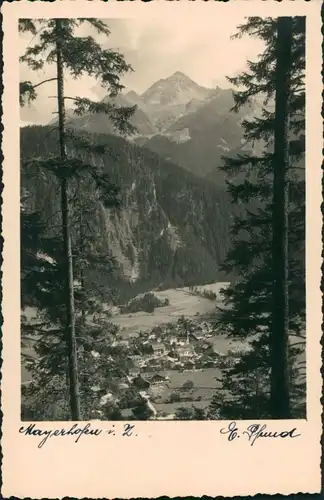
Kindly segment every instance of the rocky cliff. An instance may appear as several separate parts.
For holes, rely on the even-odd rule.
[[[88,134],[87,138],[107,146],[110,153],[100,155],[78,151],[74,146],[69,148],[69,155],[82,157],[86,161],[101,165],[110,176],[111,180],[121,188],[122,208],[106,210],[99,201],[94,211],[89,215],[89,225],[96,229],[95,233],[99,244],[111,252],[118,262],[120,270],[118,280],[135,291],[153,288],[162,284],[170,286],[211,282],[221,277],[218,266],[224,258],[228,247],[228,234],[229,214],[227,196],[223,189],[219,189],[194,176],[150,151],[131,144],[119,137],[111,135]],[[55,179],[46,172],[36,172],[22,167],[22,187],[29,191],[31,198],[30,210],[39,210],[48,224],[49,230],[59,227],[59,197]],[[45,157],[58,154],[57,135],[47,127],[26,127],[21,130],[21,155],[23,160],[34,157]],[[100,275],[100,280],[108,283],[111,277]],[[80,185],[79,188],[86,197],[86,187]]]

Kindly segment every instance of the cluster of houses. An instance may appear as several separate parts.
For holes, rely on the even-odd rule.
[[[135,376],[139,373],[151,373],[157,370],[178,369],[180,370],[186,366],[193,369],[195,360],[198,356],[193,346],[191,345],[173,347],[167,346],[163,343],[154,343],[152,346],[153,354],[136,355],[130,356],[133,363],[133,365],[130,369],[130,375]]]
[[[160,326],[149,333],[141,333],[140,337],[130,340],[130,346],[134,345],[134,352],[130,354],[130,358],[133,364],[130,368],[130,376],[135,378],[140,375],[151,384],[161,383],[166,382],[160,378],[151,379],[158,370],[168,370],[172,369],[181,371],[188,370],[202,369],[203,365],[200,361],[204,356],[207,351],[212,354],[214,358],[224,356],[218,352],[209,340],[213,335],[211,326],[206,322],[197,326],[195,331],[195,323],[191,321],[189,325],[185,325],[179,320],[178,324]],[[138,348],[139,342],[144,352],[139,352]]]
[[[135,336],[124,338],[116,335],[113,345],[123,347],[127,353],[128,364],[129,382],[140,377],[152,386],[163,384],[167,381],[157,372],[169,370],[188,371],[201,370],[208,368],[230,366],[236,363],[241,356],[242,347],[230,346],[229,352],[225,354],[218,351],[210,338],[215,336],[212,325],[206,321],[202,322],[180,318],[176,324],[170,323],[156,327],[152,331],[140,332]]]
[[[216,350],[214,343],[210,341],[210,337],[214,337],[212,326],[206,322],[200,323],[192,321],[179,320],[177,324],[168,324],[157,327],[150,332],[141,332],[136,336],[124,338],[116,336],[114,344],[125,347],[129,364],[128,372],[118,386],[121,391],[136,387],[152,409],[157,399],[164,399],[166,392],[171,385],[170,379],[167,374],[168,370],[190,371],[201,370],[207,367],[219,367],[230,366],[237,363],[245,346],[229,345],[229,352],[225,355]],[[101,396],[100,406],[113,401],[117,396],[110,393]],[[158,417],[154,408],[154,419]],[[93,388],[94,391],[99,390],[99,388]]]
[[[236,352],[234,345],[230,353],[224,354],[218,351],[210,338],[215,336],[212,325],[206,321],[202,322],[179,317],[178,322],[161,325],[149,332],[140,332],[135,336],[124,338],[117,336],[114,341],[114,346],[122,346],[126,349],[128,362],[128,377],[123,383],[127,386],[135,384],[145,389],[165,386],[169,379],[160,373],[170,370],[187,371],[201,370],[208,368],[230,366],[236,363],[239,358],[240,351]]]

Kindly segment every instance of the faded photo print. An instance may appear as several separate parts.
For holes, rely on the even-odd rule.
[[[201,24],[188,19],[179,30],[179,19],[151,18],[56,18],[19,20],[20,60],[20,99],[21,257],[21,417],[23,421],[140,420],[195,420],[306,419],[305,180],[305,17],[244,17],[238,14],[225,21],[217,16]]]

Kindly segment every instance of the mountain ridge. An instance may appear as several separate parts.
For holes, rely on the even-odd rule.
[[[228,246],[228,228],[229,220],[227,195],[224,191],[211,185],[150,151],[131,144],[118,136],[92,134],[88,137],[106,144],[116,153],[116,157],[107,154],[103,156],[94,158],[91,154],[82,156],[85,161],[100,162],[111,176],[111,181],[122,187],[123,208],[120,212],[112,210],[108,212],[100,205],[90,217],[89,226],[96,228],[97,240],[117,259],[121,272],[118,283],[118,288],[137,290],[148,290],[160,285],[176,286],[210,282],[222,277],[219,267],[225,256]],[[31,174],[23,169],[21,174],[22,186],[31,193],[31,209],[41,211],[45,220],[52,220],[51,225],[59,227],[58,219],[52,215],[59,210],[57,198],[53,198],[53,179],[48,178],[35,182]],[[48,134],[48,127],[27,127],[21,130],[21,151],[22,159],[32,157],[44,157],[57,153],[57,139],[54,133]],[[111,277],[102,275],[95,278],[101,281],[111,284]]]
[[[139,94],[132,89],[120,94],[115,98],[104,97],[101,101],[110,101],[118,104],[122,106],[129,106],[136,105],[137,108],[131,122],[137,129],[138,134],[134,137],[150,137],[157,134],[162,133],[176,120],[187,113],[200,107],[206,101],[223,90],[217,88],[213,89],[202,86],[197,83],[182,72],[177,71],[168,77],[160,79],[150,85],[143,93]],[[69,124],[78,128],[87,128],[86,124],[92,127],[92,131],[106,133],[104,132],[114,133],[110,124],[107,116],[96,115],[97,123],[95,118],[86,115],[82,117],[71,116],[71,112],[69,112]],[[147,126],[142,126],[144,122]]]
[[[245,107],[237,113],[230,112],[234,104],[233,93],[231,89],[211,88],[204,87],[198,84],[182,72],[177,71],[168,77],[160,79],[155,82],[141,94],[131,90],[121,94],[112,100],[106,96],[103,101],[109,100],[120,106],[138,106],[130,122],[138,131],[127,140],[152,151],[166,159],[200,177],[205,177],[219,185],[224,186],[225,180],[224,174],[219,169],[223,161],[221,157],[225,154],[236,154],[251,149],[244,139],[241,121],[248,116],[257,113],[261,108],[261,103],[255,102],[249,107]],[[85,115],[81,117],[72,116],[69,111],[68,126],[81,130],[98,133],[116,134],[106,114]]]

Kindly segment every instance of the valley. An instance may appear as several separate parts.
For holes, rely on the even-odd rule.
[[[237,113],[230,112],[234,104],[232,89],[203,88],[182,73],[177,72],[169,77],[156,82],[141,95],[130,91],[115,98],[105,97],[101,102],[110,106],[137,106],[132,118],[135,134],[126,139],[117,133],[104,112],[76,116],[68,109],[66,139],[69,160],[83,163],[90,172],[103,175],[118,200],[105,202],[95,184],[87,181],[80,175],[69,182],[72,251],[75,269],[74,286],[77,308],[77,328],[86,334],[78,344],[81,378],[80,387],[91,416],[109,419],[113,415],[126,419],[135,417],[138,410],[142,419],[205,418],[213,396],[222,393],[225,398],[229,395],[223,387],[222,375],[250,354],[252,335],[245,341],[232,341],[216,325],[217,307],[223,306],[220,291],[234,276],[227,275],[222,266],[231,247],[230,228],[234,217],[240,209],[231,203],[226,188],[226,175],[221,169],[224,155],[235,156],[261,152],[264,146],[261,140],[253,146],[244,140],[242,123],[252,116],[260,116],[260,102],[256,99]],[[57,159],[59,139],[54,120],[49,126],[30,126],[21,128],[21,174],[25,210],[40,217],[48,252],[37,258],[39,267],[51,261],[60,264],[60,251],[55,246],[61,237],[60,201],[58,197],[59,181],[49,168],[40,172],[34,159]],[[144,299],[146,294],[160,303],[148,309],[124,312],[131,300]],[[24,387],[33,386],[33,379],[27,365],[22,362],[22,383]],[[64,354],[51,363],[60,362],[59,384],[64,385]],[[23,355],[34,355],[33,340],[22,348]],[[53,405],[61,416],[68,410],[57,405],[54,397]],[[96,384],[89,386],[87,380],[91,371]],[[84,268],[82,250],[89,258],[89,264]],[[28,261],[31,240],[23,250]],[[243,172],[235,176],[235,182],[245,179]],[[62,297],[58,294],[55,299],[60,310]],[[52,248],[48,248],[47,240],[56,242]],[[53,379],[52,395],[57,390]],[[93,304],[87,306],[88,295]],[[65,406],[64,396],[59,403]]]
[[[110,324],[117,326],[117,333],[113,345],[123,349],[128,364],[128,374],[120,379],[119,397],[114,396],[110,391],[103,391],[99,404],[99,417],[102,408],[109,402],[117,404],[136,388],[148,403],[153,412],[153,418],[160,420],[174,419],[180,412],[191,412],[194,406],[198,410],[207,410],[213,396],[222,389],[222,369],[232,366],[240,359],[241,354],[250,348],[248,343],[230,339],[213,325],[217,307],[222,307],[221,290],[227,287],[229,283],[219,282],[195,287],[198,293],[205,291],[216,293],[216,300],[211,300],[192,292],[190,287],[177,288],[150,292],[162,301],[168,300],[168,305],[157,307],[150,313],[140,311],[131,314],[121,313],[119,307],[105,305],[101,314],[88,317],[87,322],[91,326],[100,325],[104,328]],[[32,376],[22,364],[22,384],[27,385],[31,382]],[[25,313],[30,323],[37,322],[35,309],[27,308]],[[29,346],[22,349],[22,353],[35,356],[32,341]],[[132,408],[128,407],[121,411],[123,419],[131,418]],[[94,344],[91,353],[95,359],[102,356]],[[304,362],[306,354],[302,353],[298,358],[300,362]],[[290,341],[292,345],[296,340],[293,335]]]
[[[221,369],[222,363],[216,361],[212,368],[205,368],[194,356],[193,352],[188,353],[187,360],[179,364],[178,368],[172,370],[171,365],[176,361],[171,362],[169,369],[164,369],[166,364],[163,358],[166,353],[159,357],[153,356],[153,365],[150,369],[149,357],[146,365],[140,364],[143,369],[136,370],[137,362],[131,372],[133,376],[141,375],[144,380],[150,381],[156,375],[162,379],[155,381],[145,393],[156,412],[156,418],[163,419],[173,419],[178,409],[183,408],[191,409],[193,404],[196,408],[206,409],[210,403],[212,397],[220,386]],[[139,333],[144,343],[147,338],[161,346],[168,345],[170,341],[168,335],[150,333],[156,331],[160,326],[163,332],[176,325],[180,318],[184,318],[194,320],[198,327],[202,323],[207,324],[204,318],[210,314],[215,313],[215,307],[220,304],[219,300],[213,301],[190,293],[189,287],[153,292],[160,299],[170,301],[168,306],[156,308],[153,313],[120,314],[115,310],[111,322],[118,325],[120,338],[128,342],[131,337],[138,338]],[[195,344],[196,349],[198,344],[207,341],[220,356],[227,356],[232,344],[224,335],[207,332]],[[219,296],[220,290],[229,283],[216,283],[196,288],[213,292]],[[191,381],[193,385],[189,392],[184,391],[182,386]],[[122,415],[127,416],[130,411],[124,410]],[[180,340],[178,345],[183,346],[185,342]]]
[[[220,332],[215,332],[208,319],[209,315],[215,314],[215,307],[221,305],[220,290],[229,284],[220,282],[195,288],[198,291],[207,290],[216,294],[216,300],[212,300],[193,294],[188,287],[152,292],[161,300],[168,299],[169,305],[156,308],[151,314],[141,311],[131,314],[121,314],[118,307],[110,308],[106,306],[101,316],[96,316],[94,324],[107,321],[119,327],[115,344],[124,348],[130,362],[129,375],[120,381],[125,385],[124,391],[136,384],[139,376],[145,382],[141,392],[142,396],[147,398],[156,412],[156,418],[165,419],[172,419],[179,408],[207,408],[212,397],[220,386],[221,369],[228,358],[230,350],[244,348],[238,342],[237,347]],[[23,366],[22,385],[28,385],[33,378]],[[138,356],[137,350],[148,345],[153,347],[151,354]],[[31,322],[36,321],[35,310],[29,308],[24,312]],[[29,348],[23,350],[24,354],[34,355],[31,343]],[[185,326],[187,319],[191,332],[189,336]],[[127,409],[122,411],[125,419],[131,410]],[[188,390],[184,388],[189,381],[193,385]],[[208,356],[202,353],[207,348],[211,350]],[[93,356],[99,356],[94,345]],[[102,404],[105,404],[107,395],[102,397]],[[167,352],[174,349],[173,357]],[[109,318],[105,315],[109,309]],[[87,320],[92,323],[90,316]]]
[[[199,316],[203,316],[214,311],[215,307],[218,303],[189,293],[189,287],[170,289],[162,291],[154,291],[154,295],[162,299],[168,299],[170,305],[163,307],[159,307],[155,309],[153,313],[140,312],[131,314],[118,314],[118,308],[113,309],[113,315],[111,319],[112,323],[118,325],[121,329],[121,336],[126,337],[136,335],[136,332],[152,330],[153,328],[166,323],[176,323],[181,316],[188,318]],[[228,285],[227,283],[216,283],[214,284],[200,286],[206,290],[211,290],[217,294],[219,294],[220,289]]]

